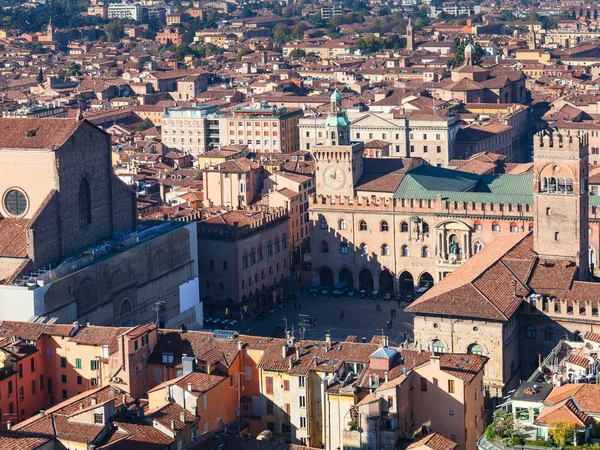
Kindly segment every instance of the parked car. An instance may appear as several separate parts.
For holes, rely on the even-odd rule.
[[[323,295],[329,295],[331,291],[329,287],[323,287],[320,292]]]
[[[366,291],[367,290],[361,289],[358,294],[358,298],[362,298],[361,299],[365,298],[367,294]]]
[[[371,297],[372,299],[376,299],[379,298],[379,292],[378,290],[374,290],[373,292],[372,290]]]
[[[346,281],[341,281],[337,283],[336,283],[333,289],[332,295],[335,297],[339,297],[348,291],[349,287],[349,283]]]
[[[353,297],[357,296],[357,292],[358,293],[356,289],[349,289],[347,293],[348,298],[349,297]]]
[[[318,282],[314,282],[311,286],[309,290],[309,293],[312,294],[318,294],[321,290],[323,287],[322,283]]]

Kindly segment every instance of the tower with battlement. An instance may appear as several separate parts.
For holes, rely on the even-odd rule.
[[[588,175],[588,135],[562,134],[555,132],[543,132],[534,136],[534,251],[544,260],[571,261],[579,267],[578,279],[587,281],[589,272],[588,253],[588,191],[587,187]]]

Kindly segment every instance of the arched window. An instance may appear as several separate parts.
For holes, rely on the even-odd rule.
[[[256,249],[252,248],[250,254],[250,265],[254,265],[256,262],[256,255],[255,250]]]
[[[385,232],[387,232],[389,229],[388,222],[386,221],[382,221],[380,225],[380,231]]]
[[[282,247],[283,249],[287,249],[288,245],[288,242],[287,235],[284,234],[282,237]]]
[[[474,229],[477,231],[481,231],[482,229],[482,224],[480,220],[475,220],[474,225]]]
[[[557,180],[557,192],[560,193],[565,193],[566,191],[565,181],[564,178],[560,177]]]
[[[557,188],[557,182],[555,178],[553,177],[549,177],[551,178],[547,178],[547,191],[551,193],[556,192]]]
[[[367,229],[367,225],[366,221],[362,220],[359,223],[359,229],[362,231],[366,231]]]
[[[533,231],[534,227],[534,223],[529,223],[528,228],[529,231]]]
[[[484,348],[480,345],[476,343],[475,343],[468,346],[467,353],[471,354],[482,355],[482,357],[485,353],[485,352]]]
[[[510,232],[518,232],[518,226],[516,222],[511,222],[510,225]]]
[[[401,221],[400,230],[402,232],[408,232],[408,223],[404,221],[402,223]]]
[[[431,350],[435,353],[444,353],[445,351],[445,347],[444,343],[440,340],[439,339],[435,339],[431,341],[430,346]]]
[[[120,313],[121,315],[125,315],[131,313],[131,304],[129,300],[127,299],[125,299],[121,304],[120,309]]]
[[[279,253],[280,251],[280,244],[279,237],[276,237],[275,240],[275,253]]]
[[[91,193],[89,183],[85,177],[80,181],[78,197],[79,205],[79,223],[80,227],[82,227],[91,224],[92,219],[91,208]]]
[[[430,229],[429,230],[429,226],[427,222],[423,222],[422,227],[423,233],[429,233]]]
[[[565,193],[568,194],[572,194],[573,192],[573,180],[570,178],[566,178],[565,181]]]
[[[342,242],[340,246],[340,253],[343,254],[348,254],[348,244],[346,242]]]
[[[323,229],[327,229],[328,227],[327,221],[325,217],[322,217],[320,220],[320,228]]]
[[[422,249],[422,257],[427,258],[429,258],[431,256],[429,247],[425,246]]]
[[[410,256],[410,250],[408,246],[404,245],[403,245],[401,249],[401,255],[404,257],[406,257]]]
[[[270,257],[272,256],[273,252],[273,246],[272,241],[269,241],[267,245],[267,256]]]
[[[368,255],[368,248],[367,244],[363,243],[360,245],[361,255]]]
[[[385,256],[389,256],[390,254],[390,249],[388,245],[387,244],[383,244],[381,248],[381,255]]]
[[[326,241],[322,241],[321,244],[321,252],[324,253],[328,253],[329,251],[329,246],[327,242]]]
[[[263,259],[263,251],[262,244],[259,244],[257,252],[258,257],[258,261],[262,261]]]
[[[573,334],[573,341],[579,342],[583,341],[583,339],[580,331],[574,331]]]
[[[244,269],[248,267],[248,256],[247,252],[244,251],[242,259],[242,268]]]
[[[500,225],[498,221],[494,221],[492,224],[492,231],[500,231]]]
[[[481,242],[477,241],[474,245],[474,254],[475,254],[479,253],[482,249],[483,248],[483,244]]]
[[[338,222],[338,229],[341,230],[346,230],[347,228],[347,224],[345,220],[344,219],[340,219]]]

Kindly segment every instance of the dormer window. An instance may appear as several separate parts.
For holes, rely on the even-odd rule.
[[[172,352],[164,352],[162,355],[162,362],[165,364],[172,364],[174,361],[174,356]]]

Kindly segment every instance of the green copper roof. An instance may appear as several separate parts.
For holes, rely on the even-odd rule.
[[[421,166],[406,174],[395,193],[393,198],[434,199],[440,194],[443,200],[466,202],[515,204],[533,204],[533,175],[529,173],[518,175],[480,175],[465,173],[449,169],[439,168],[431,166]]]
[[[342,97],[338,90],[336,88],[331,95],[330,98],[330,99],[334,101],[341,100],[342,98]]]
[[[337,116],[333,115],[329,115],[326,120],[326,126],[333,127],[344,127],[349,126],[350,123],[347,117],[344,115]]]

